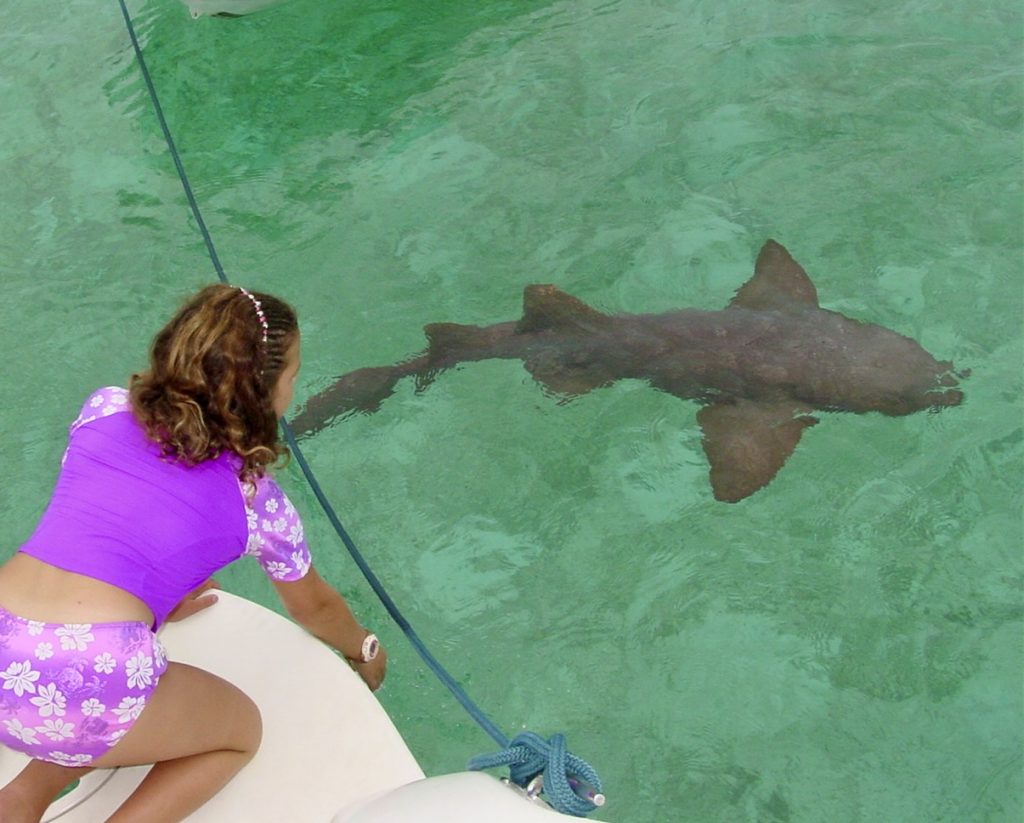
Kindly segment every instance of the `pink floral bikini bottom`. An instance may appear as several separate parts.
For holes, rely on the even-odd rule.
[[[67,766],[86,766],[104,754],[126,734],[141,713],[167,666],[165,651],[151,628],[143,622],[76,624],[45,623],[21,618],[0,607],[0,743],[35,758]]]

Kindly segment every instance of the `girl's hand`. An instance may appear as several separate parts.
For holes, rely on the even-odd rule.
[[[373,692],[379,689],[382,684],[386,674],[387,654],[381,646],[375,659],[367,663],[349,659],[350,665]]]
[[[167,622],[174,622],[182,620],[213,605],[218,599],[215,594],[203,594],[213,589],[221,589],[220,585],[212,578],[210,578],[186,596],[167,617]]]
[[[369,632],[355,618],[343,596],[320,576],[316,569],[311,567],[303,577],[294,581],[272,581],[289,615],[309,632],[326,643],[342,655],[357,674],[361,677],[371,690],[377,690],[384,680],[388,657],[381,647],[374,660],[364,664],[359,658],[361,646]]]

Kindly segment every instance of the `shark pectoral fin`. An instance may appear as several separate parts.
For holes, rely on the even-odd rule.
[[[524,311],[522,317],[515,327],[515,334],[523,334],[548,330],[591,330],[611,324],[612,318],[592,308],[576,298],[551,285],[535,285],[527,285],[524,291]]]
[[[730,307],[740,307],[755,310],[771,310],[792,311],[796,309],[817,308],[819,304],[815,287],[803,268],[796,262],[782,245],[770,239],[763,246],[756,261],[754,274],[738,291],[730,303]]]
[[[702,408],[696,417],[703,433],[703,447],[710,463],[710,478],[715,499],[734,503],[743,499],[769,483],[796,447],[805,428],[818,423],[817,419],[808,414],[809,409],[790,403],[774,404],[740,400],[734,403],[718,403]]]

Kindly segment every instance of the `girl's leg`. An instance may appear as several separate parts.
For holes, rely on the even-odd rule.
[[[57,795],[66,785],[92,771],[88,768],[71,768],[40,760],[32,760],[17,777],[0,790],[0,821],[7,823],[38,823],[46,809]]]
[[[262,726],[258,708],[239,688],[208,672],[185,664],[170,663],[130,731],[111,750],[91,763],[94,768],[155,764],[137,788],[109,820],[119,823],[180,821],[220,790],[254,755],[261,740]],[[34,760],[10,783],[0,791],[0,821],[37,822],[55,795],[68,783],[91,770],[87,768],[69,768]]]
[[[106,754],[92,763],[99,768],[155,763],[146,777],[108,821],[114,822],[176,823],[198,808],[220,790],[256,754],[262,735],[262,724],[258,708],[244,692],[228,682],[208,672],[185,664],[171,663],[129,733]]]

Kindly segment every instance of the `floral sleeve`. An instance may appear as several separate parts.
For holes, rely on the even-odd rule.
[[[79,427],[94,420],[115,413],[129,410],[128,392],[125,388],[109,386],[98,389],[87,398],[78,416],[69,428],[69,433],[73,433]]]
[[[246,554],[256,557],[266,572],[273,580],[290,581],[301,579],[308,572],[311,562],[311,557],[304,535],[303,526],[298,512],[283,491],[271,477],[265,476],[256,482],[254,495],[250,486],[242,491],[251,493],[245,495],[248,530]]]
[[[128,390],[120,387],[108,386],[96,390],[87,398],[78,415],[69,428],[69,438],[78,428],[99,418],[116,413],[130,410]],[[61,460],[61,464],[65,464],[68,454],[68,449],[66,448]]]

